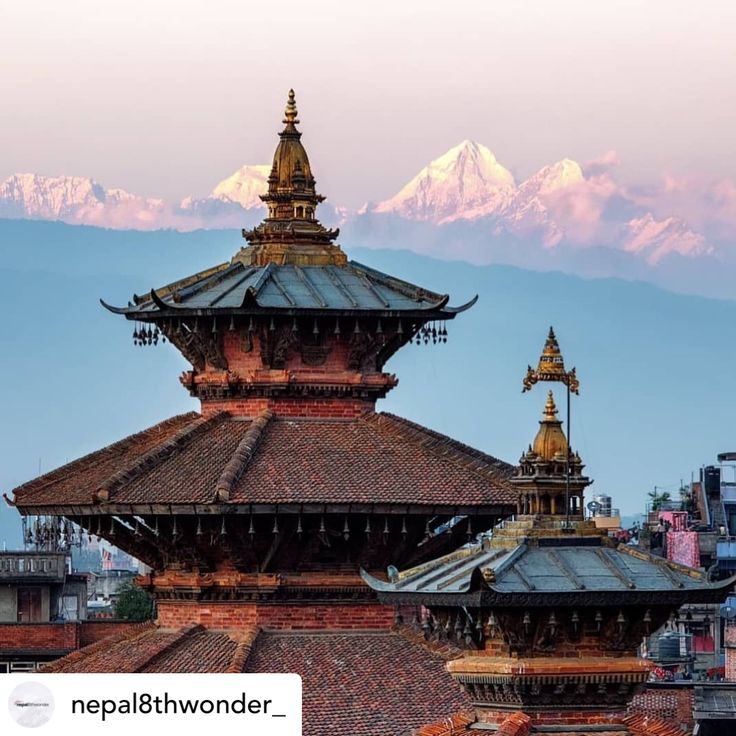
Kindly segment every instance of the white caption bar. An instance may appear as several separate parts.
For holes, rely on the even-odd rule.
[[[0,676],[0,734],[29,734],[34,729],[55,734],[94,733],[103,736],[156,736],[186,725],[186,732],[196,729],[202,733],[246,733],[250,736],[301,736],[302,684],[297,674],[60,674],[24,673]]]

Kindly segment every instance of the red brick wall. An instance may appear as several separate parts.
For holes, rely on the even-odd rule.
[[[724,641],[725,651],[725,679],[729,681],[736,681],[736,625],[728,625],[725,629]]]
[[[163,628],[173,628],[195,623],[214,629],[225,628],[238,628],[257,625],[265,628],[299,630],[328,629],[389,629],[394,623],[394,608],[375,604],[305,605],[267,605],[220,602],[207,603],[174,601],[159,601],[158,606],[158,621]]]
[[[37,651],[55,651],[74,650],[79,648],[79,627],[77,623],[1,623],[0,628],[0,653],[20,650]]]
[[[112,619],[102,619],[98,620],[89,620],[80,622],[80,627],[79,646],[84,647],[97,642],[112,635],[133,630],[141,625],[139,623]]]
[[[355,376],[359,372],[347,369],[349,350],[350,334],[336,340],[334,335],[325,336],[325,343],[330,349],[323,364],[319,366],[308,365],[303,363],[299,344],[290,350],[283,370],[313,374],[338,374],[342,372]],[[246,353],[243,349],[245,334],[237,330],[232,332],[228,331],[223,333],[223,352],[228,362],[228,369],[239,376],[245,377],[273,372],[264,367],[261,357],[262,346],[257,332],[252,335],[253,349]],[[341,330],[354,328],[354,321],[342,320]],[[205,372],[218,374],[218,371],[208,366]],[[311,331],[312,326],[302,325],[302,331],[305,327]],[[297,336],[297,342],[301,336],[301,329]],[[334,321],[330,328],[334,329]]]
[[[628,712],[632,714],[639,714],[652,717],[659,717],[685,727],[690,732],[694,724],[693,719],[693,712],[694,702],[693,689],[689,687],[666,687],[653,685],[648,687],[640,694],[635,696],[630,705]]]
[[[75,650],[93,643],[117,633],[133,629],[140,624],[130,622],[110,620],[60,623],[0,623],[0,653],[21,650],[47,652]]]

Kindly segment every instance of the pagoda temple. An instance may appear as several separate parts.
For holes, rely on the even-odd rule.
[[[69,544],[81,535],[103,538],[146,563],[152,571],[138,581],[157,601],[157,622],[86,648],[48,667],[50,671],[111,672],[299,672],[304,679],[304,733],[401,734],[472,707],[445,667],[448,654],[396,625],[397,612],[362,580],[360,570],[380,577],[387,569],[412,567],[443,555],[515,512],[513,466],[400,417],[376,411],[376,402],[397,385],[397,377],[384,369],[392,354],[409,343],[446,350],[449,323],[476,300],[454,308],[447,297],[349,260],[337,241],[339,231],[325,228],[316,217],[320,202],[311,163],[301,141],[295,97],[291,91],[263,201],[268,211],[261,225],[242,233],[246,243],[229,261],[133,297],[125,307],[103,306],[131,323],[136,347],[172,344],[192,366],[179,378],[184,388],[201,403],[201,411],[173,417],[16,488],[11,502],[24,517],[43,517],[43,526]]]
[[[680,724],[638,714],[631,703],[642,690],[654,665],[638,653],[644,639],[674,617],[684,603],[722,602],[733,587],[736,577],[713,583],[705,573],[643,552],[636,547],[616,543],[583,514],[583,492],[590,483],[579,455],[569,445],[550,390],[536,437],[520,458],[517,472],[511,481],[518,495],[517,514],[454,552],[380,579],[365,571],[363,577],[385,603],[399,606],[403,612],[414,606],[413,628],[428,642],[456,648],[457,654],[446,666],[455,681],[462,686],[476,707],[473,716],[458,718],[453,735],[491,728],[508,736],[550,731],[566,734],[679,734]],[[559,380],[567,374],[578,387],[574,372],[567,373],[552,330],[536,372],[530,368],[524,387],[528,389],[537,380]],[[558,370],[548,372],[551,354],[557,355]]]

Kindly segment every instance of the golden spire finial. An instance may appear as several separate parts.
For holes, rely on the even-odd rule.
[[[547,421],[551,420],[553,421],[557,421],[557,408],[555,404],[552,390],[549,389],[546,404],[544,410],[543,420]]]
[[[285,116],[282,122],[288,126],[293,126],[301,122],[297,119],[298,113],[295,98],[295,94],[293,89],[289,89],[288,98],[284,114]]]

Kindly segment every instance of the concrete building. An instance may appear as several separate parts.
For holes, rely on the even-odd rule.
[[[35,670],[38,665],[63,655],[76,648],[75,623],[87,618],[87,576],[69,574],[67,555],[61,552],[0,552],[0,672]]]

